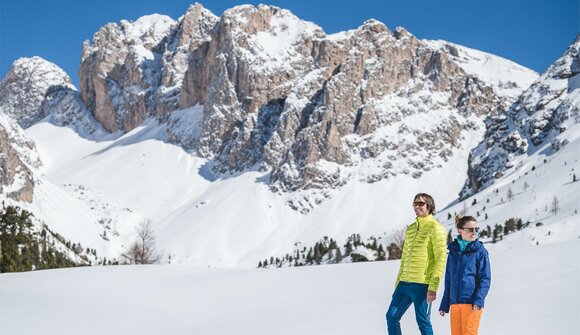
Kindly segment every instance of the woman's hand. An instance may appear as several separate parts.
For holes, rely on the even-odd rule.
[[[473,305],[472,309],[474,310],[472,311],[478,311],[482,308],[481,307],[477,305]]]
[[[439,313],[442,317],[444,317],[446,313],[444,312],[446,311],[440,310]]]

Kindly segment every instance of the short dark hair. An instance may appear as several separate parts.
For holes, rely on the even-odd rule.
[[[464,216],[456,215],[455,218],[456,228],[458,229],[462,229],[464,228],[466,223],[471,221],[476,222],[477,222],[475,218],[471,216]]]
[[[419,194],[415,195],[414,200],[415,201],[419,200],[419,198],[423,198],[429,210],[429,214],[431,214],[435,213],[436,209],[435,204],[433,197],[428,194],[424,193],[417,193]]]

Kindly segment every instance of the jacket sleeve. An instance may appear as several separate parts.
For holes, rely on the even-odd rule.
[[[434,227],[431,233],[432,248],[434,265],[433,266],[433,272],[430,280],[428,289],[432,291],[436,292],[440,283],[445,267],[447,253],[446,252],[446,233],[445,229],[441,224],[437,222]]]
[[[477,265],[477,273],[475,298],[473,304],[484,308],[485,299],[489,291],[491,283],[491,274],[489,258],[487,250],[483,249],[483,256]]]
[[[439,308],[440,312],[441,310],[447,313],[449,313],[450,303],[450,282],[451,280],[449,266],[450,263],[449,258],[451,256],[448,256],[446,267],[445,276],[445,281],[444,292],[441,303]]]
[[[403,267],[403,260],[405,253],[405,245],[407,245],[407,232],[408,226],[406,230],[405,228],[404,237],[405,235],[404,240],[401,252],[401,260],[399,271],[396,280],[395,284],[395,288],[397,287],[399,282],[400,282],[400,279]]]

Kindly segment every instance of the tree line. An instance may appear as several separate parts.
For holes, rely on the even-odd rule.
[[[53,233],[45,227],[39,232],[34,226],[32,222],[32,213],[14,206],[2,206],[0,211],[0,272],[17,272],[44,269],[59,268],[86,265],[90,264],[87,259],[74,261],[66,253],[56,249],[53,241],[49,238]],[[71,245],[69,241],[62,245],[70,250],[73,254],[78,255],[83,251],[79,244]]]

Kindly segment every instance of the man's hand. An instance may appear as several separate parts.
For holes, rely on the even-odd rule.
[[[440,310],[439,313],[441,316],[445,316],[446,313],[444,312],[446,311]]]
[[[481,309],[481,307],[477,305],[473,305],[473,311],[477,311]]]
[[[434,291],[428,290],[427,295],[427,303],[429,304],[436,300],[436,292]]]

